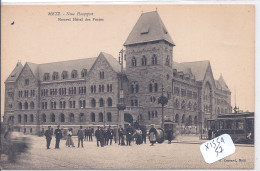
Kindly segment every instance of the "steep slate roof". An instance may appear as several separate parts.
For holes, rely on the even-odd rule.
[[[13,82],[17,80],[18,76],[19,76],[21,71],[22,71],[23,67],[24,66],[20,63],[22,62],[18,62],[13,70],[9,76],[6,80],[6,82]]]
[[[222,73],[217,81],[221,87],[223,89],[227,91],[230,91],[222,75]]]
[[[53,73],[54,72],[58,72],[60,78],[63,71],[67,71],[68,73],[68,77],[71,78],[71,75],[70,75],[73,70],[77,70],[77,74],[80,75],[83,69],[87,69],[87,71],[89,71],[95,62],[97,58],[98,57],[94,57],[92,58],[88,58],[80,59],[65,61],[49,63],[42,64],[38,64],[27,62],[28,63],[24,64],[29,66],[36,79],[43,81],[44,72],[45,73],[49,73],[51,78]],[[103,55],[116,73],[121,71],[121,67],[117,60],[111,55],[101,51],[100,55]],[[18,63],[16,67],[12,73],[10,75],[7,80],[8,81],[16,81],[16,80],[20,73],[23,68],[22,64]],[[16,77],[11,77],[11,75],[17,72]]]
[[[138,20],[128,37],[124,44],[124,46],[125,46],[138,43],[150,42],[151,41],[164,40],[168,42],[173,45],[174,45],[173,41],[172,41],[171,37],[162,21],[157,11],[153,11],[151,12],[143,13]]]
[[[173,68],[177,69],[177,71],[183,71],[185,73],[190,73],[188,72],[190,68],[190,70],[195,77],[196,81],[201,81],[203,80],[209,64],[209,61],[207,60],[205,61],[201,61],[189,62],[185,62],[181,63],[173,62]]]

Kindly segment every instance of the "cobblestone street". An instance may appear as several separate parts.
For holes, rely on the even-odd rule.
[[[60,144],[60,149],[54,149],[55,138],[52,139],[51,145],[51,149],[47,151],[44,137],[37,137],[33,136],[31,148],[27,154],[22,154],[19,161],[14,164],[7,163],[7,155],[1,155],[1,165],[2,169],[17,169],[21,170],[26,169],[62,169],[66,170],[77,169],[175,169],[190,168],[194,169],[205,168],[209,169],[216,168],[227,168],[231,169],[240,168],[240,169],[247,168],[254,168],[254,147],[250,145],[236,145],[236,151],[234,154],[212,164],[207,164],[202,157],[200,150],[200,143],[202,143],[197,136],[184,136],[180,137],[171,144],[167,144],[166,140],[163,144],[154,144],[156,145],[151,147],[149,143],[138,146],[134,144],[131,146],[121,146],[114,144],[100,148],[102,147],[97,148],[95,138],[93,142],[84,142],[84,148],[77,148],[77,139],[73,137],[76,147],[65,147],[65,140],[62,140]],[[245,159],[242,163],[239,159]]]

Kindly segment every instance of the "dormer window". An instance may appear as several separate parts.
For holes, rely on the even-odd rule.
[[[142,27],[141,34],[148,34],[149,32],[150,25],[145,25]]]
[[[83,69],[81,73],[81,77],[84,78],[86,77],[87,73],[87,69]]]
[[[48,81],[50,78],[50,74],[49,73],[45,73],[43,77],[44,82],[45,81]]]
[[[63,71],[62,74],[62,79],[67,79],[68,77],[67,71]]]
[[[73,70],[71,74],[71,78],[77,78],[77,71],[75,70]]]
[[[53,80],[58,80],[58,72],[53,72],[52,79]]]

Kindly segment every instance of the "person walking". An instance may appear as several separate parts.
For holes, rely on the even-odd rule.
[[[49,148],[50,150],[50,145],[52,138],[51,126],[48,126],[48,130],[46,130],[44,136],[45,134],[47,145],[46,144],[48,150]]]
[[[80,128],[77,133],[78,139],[78,149],[80,145],[80,142],[83,149],[84,145],[83,147],[84,132],[84,129],[83,131],[82,126],[80,126]]]
[[[85,135],[85,140],[88,141],[88,131],[87,127],[84,131]]]
[[[60,140],[62,137],[62,133],[59,125],[58,125],[56,130],[54,132],[56,140],[55,149],[59,149],[59,146]]]
[[[173,138],[173,133],[172,129],[168,128],[166,132],[168,141],[168,145],[169,143],[170,145]]]
[[[113,135],[113,131],[110,127],[110,125],[107,132],[108,139],[107,137],[107,144],[108,146],[108,142],[110,139],[110,143],[109,144],[112,145]]]
[[[146,140],[147,132],[146,128],[141,129],[142,131],[142,143],[145,143],[146,145]]]
[[[100,126],[97,127],[99,128],[95,131],[95,135],[97,140],[97,147],[99,147],[99,142],[100,144],[100,146],[103,147],[102,139],[102,135],[100,134],[102,134]]]
[[[136,131],[136,144],[139,145],[142,143],[142,132],[139,126],[138,129]]]
[[[156,142],[156,128],[155,130],[154,125],[151,125],[151,129],[149,131],[149,139],[152,147]]]
[[[75,147],[74,144],[73,139],[72,141],[72,136],[73,132],[72,134],[72,128],[69,128],[67,135],[67,137],[66,146],[71,147],[69,146]]]

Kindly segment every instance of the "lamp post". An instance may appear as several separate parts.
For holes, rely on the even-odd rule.
[[[122,115],[120,111],[121,111],[125,110],[126,106],[124,102],[124,98],[123,83],[123,64],[124,58],[126,59],[125,51],[122,49],[119,53],[119,64],[121,65],[120,82],[119,98],[117,106],[118,112],[118,124],[119,126],[122,119],[121,116],[122,118],[121,114]]]

